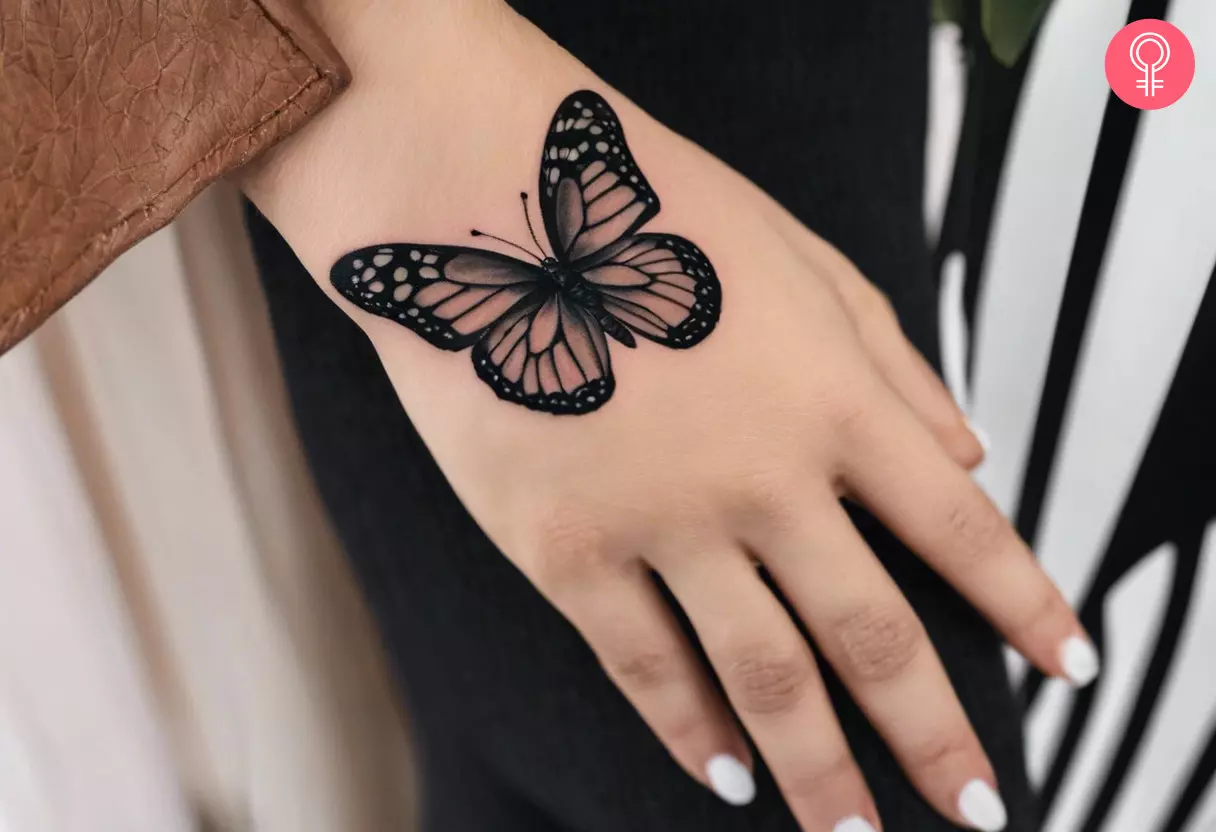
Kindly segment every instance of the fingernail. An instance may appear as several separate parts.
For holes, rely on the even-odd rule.
[[[964,419],[968,428],[976,440],[981,446],[986,456],[991,451],[991,441],[987,432],[982,428],[976,425],[968,419]]]
[[[974,828],[983,832],[1000,832],[1005,829],[1007,822],[1007,814],[1005,806],[996,791],[985,781],[977,779],[968,783],[960,793],[958,803],[960,812],[966,822]]]
[[[876,832],[873,826],[866,820],[859,816],[852,816],[841,821],[834,827],[833,832]]]
[[[1072,636],[1065,640],[1060,649],[1061,664],[1068,681],[1077,688],[1083,688],[1091,684],[1100,673],[1100,660],[1096,649],[1087,639],[1077,636]]]
[[[751,773],[743,763],[730,754],[719,754],[710,759],[706,767],[707,775],[712,789],[721,799],[731,805],[740,806],[750,803],[755,795],[755,784]]]

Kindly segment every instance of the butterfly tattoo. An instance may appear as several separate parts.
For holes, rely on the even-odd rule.
[[[527,226],[539,254],[507,240],[474,230],[471,235],[495,240],[530,256],[532,263],[487,248],[392,242],[346,253],[333,267],[330,281],[343,296],[366,311],[397,322],[440,349],[458,351],[470,347],[476,374],[502,399],[556,415],[594,412],[609,400],[615,389],[608,338],[634,349],[638,336],[673,349],[687,349],[706,339],[719,319],[721,287],[710,261],[694,243],[676,235],[638,231],[661,211],[659,200],[629,151],[619,119],[606,101],[595,92],[581,91],[569,95],[557,108],[542,149],[537,197],[550,254],[546,254],[533,230],[526,193],[520,194]]]

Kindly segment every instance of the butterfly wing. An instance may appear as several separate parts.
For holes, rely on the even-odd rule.
[[[659,233],[643,233],[621,240],[577,265],[586,281],[599,292],[604,309],[638,335],[672,348],[682,349],[692,347],[708,336],[718,321],[721,305],[720,283],[710,262],[695,244],[679,236]]]
[[[659,199],[641,172],[627,146],[622,128],[614,111],[600,95],[584,90],[568,96],[557,109],[543,147],[538,193],[545,229],[556,257],[569,264],[587,257],[636,230],[660,211]]]
[[[404,325],[433,345],[446,350],[459,350],[474,344],[492,325],[540,287],[543,276],[538,267],[495,252],[471,248],[406,243],[375,246],[356,250],[340,258],[331,270],[331,282],[338,292],[364,310]]]
[[[558,414],[579,414],[596,410],[610,398],[614,389],[608,346],[602,326],[583,306],[558,291],[541,289],[516,306],[490,329],[473,348],[472,357],[478,375],[503,399],[521,404],[531,409]]]

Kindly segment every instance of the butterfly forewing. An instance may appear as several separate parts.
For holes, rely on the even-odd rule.
[[[540,286],[543,276],[538,267],[498,253],[471,248],[414,244],[393,244],[365,248],[347,254],[336,263],[331,272],[331,282],[340,293],[366,311],[394,321],[414,331],[434,346],[455,351],[471,346],[489,328]]]
[[[562,414],[589,413],[604,404],[615,390],[608,347],[601,324],[580,305],[558,292],[538,291],[519,304],[493,326],[474,347],[472,355],[478,376],[494,389],[499,397],[538,410]]]
[[[696,245],[677,235],[643,233],[621,240],[586,261],[582,268],[582,276],[599,291],[605,310],[640,336],[672,348],[688,348],[700,342],[713,330],[720,314],[721,296],[720,284],[712,265]]]
[[[556,257],[564,262],[574,264],[636,230],[660,211],[660,201],[634,160],[615,112],[601,96],[589,91],[580,91],[567,97],[557,109],[543,147],[539,183],[539,197],[545,229]]]

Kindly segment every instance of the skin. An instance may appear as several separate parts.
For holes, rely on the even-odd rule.
[[[1070,609],[1014,531],[967,474],[983,454],[948,393],[904,335],[889,304],[846,258],[727,166],[650,118],[497,0],[316,0],[312,10],[353,68],[355,84],[333,107],[240,175],[240,184],[285,236],[322,289],[366,331],[418,430],[468,509],[499,548],[582,633],[609,674],[689,775],[706,784],[705,763],[722,752],[752,764],[742,729],[755,741],[804,830],[825,832],[854,814],[882,827],[871,797],[844,739],[807,646],[750,561],[762,561],[782,586],[816,641],[929,803],[957,824],[959,791],[974,778],[998,784],[919,619],[845,515],[840,497],[863,503],[979,609],[1024,657],[1050,675],[1063,675],[1058,652],[1066,637],[1085,635]],[[328,268],[351,248],[390,241],[470,244],[470,226],[525,242],[518,193],[535,187],[541,141],[554,107],[569,91],[597,89],[617,109],[632,150],[664,205],[645,230],[677,233],[696,242],[713,262],[723,286],[723,314],[714,334],[690,351],[612,348],[618,390],[603,410],[582,417],[553,417],[500,401],[474,376],[466,353],[441,353],[405,329],[356,309],[329,287]],[[730,698],[720,699],[647,575],[657,570],[687,612]]]

